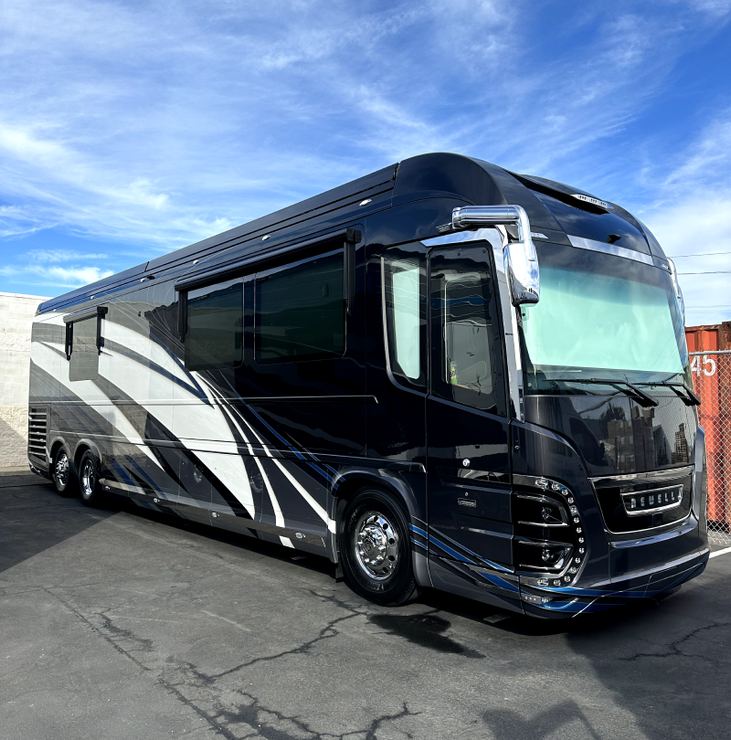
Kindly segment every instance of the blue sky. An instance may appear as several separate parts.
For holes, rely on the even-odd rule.
[[[713,323],[731,318],[731,0],[619,0],[581,3],[562,0],[483,0],[439,2],[196,1],[2,0],[0,18],[0,291],[50,296],[203,238],[414,154],[447,150],[480,157],[506,167],[570,183],[625,206],[649,225],[683,273],[682,278],[690,324]]]

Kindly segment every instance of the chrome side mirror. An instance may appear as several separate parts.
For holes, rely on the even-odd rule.
[[[685,326],[685,307],[683,294],[679,282],[676,267],[673,260],[668,258],[670,273],[681,312],[683,323]]]
[[[531,230],[528,215],[522,207],[517,205],[506,205],[502,206],[466,206],[453,209],[451,227],[455,230],[479,227],[502,225],[517,225],[518,241],[508,242],[503,250],[504,264],[509,286],[512,304],[516,306],[539,302],[540,292],[539,270],[536,250],[531,237]]]

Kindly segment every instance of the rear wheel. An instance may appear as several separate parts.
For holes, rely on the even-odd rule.
[[[102,500],[103,496],[99,488],[99,464],[96,456],[88,449],[82,457],[79,469],[79,487],[83,503],[90,506],[97,504]]]
[[[344,570],[353,589],[373,602],[384,605],[400,605],[414,598],[418,593],[412,567],[410,541],[406,516],[401,507],[390,495],[377,489],[366,489],[356,494],[346,506],[342,531],[340,535],[340,553]]]
[[[67,496],[74,492],[74,487],[75,479],[69,455],[65,446],[61,446],[56,452],[53,459],[51,471],[52,480],[56,489],[59,494]]]

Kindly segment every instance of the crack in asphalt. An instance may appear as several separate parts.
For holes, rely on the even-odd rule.
[[[683,652],[679,646],[702,632],[722,627],[727,627],[731,626],[731,622],[715,622],[711,624],[699,627],[680,638],[670,643],[668,646],[670,650],[666,652],[649,653],[639,652],[627,657],[618,658],[620,660],[630,662],[643,658],[669,658],[676,657],[697,658],[702,660],[706,660],[714,664],[719,662],[698,654],[688,654]]]
[[[112,618],[108,615],[109,609],[100,611],[96,613],[102,620],[103,624],[103,628],[109,631],[113,637],[120,640],[124,639],[138,643],[141,646],[134,652],[151,652],[153,648],[152,640],[135,636],[130,630],[123,629],[112,622]]]
[[[403,702],[402,709],[399,713],[392,715],[385,715],[373,721],[368,729],[365,740],[377,740],[376,732],[384,722],[399,719],[408,716],[416,716],[422,713],[418,712],[413,712],[409,710],[406,702]],[[406,733],[408,738],[412,738],[411,733]],[[344,734],[340,739],[347,737]]]
[[[274,661],[289,655],[306,654],[316,645],[324,640],[338,636],[340,631],[335,629],[335,625],[358,616],[365,616],[366,613],[347,604],[333,595],[327,596],[308,589],[310,594],[321,600],[326,601],[350,612],[349,614],[330,620],[319,632],[317,636],[297,646],[273,655],[257,657],[217,674],[211,674],[210,678],[214,680],[233,673],[261,662]]]
[[[364,608],[359,608],[345,602],[333,594],[327,595],[310,590],[312,596],[332,604],[348,613],[329,621],[314,638],[296,647],[271,656],[259,657],[219,674],[208,675],[189,662],[167,660],[174,674],[165,676],[165,668],[160,669],[145,664],[142,654],[154,653],[153,640],[136,636],[133,631],[116,625],[108,607],[86,616],[59,594],[46,587],[40,589],[55,599],[92,631],[106,641],[120,654],[131,661],[142,671],[149,675],[169,693],[194,712],[221,736],[231,740],[240,740],[251,737],[260,737],[266,740],[344,740],[357,737],[366,740],[377,740],[377,733],[384,724],[420,714],[411,710],[405,701],[399,711],[374,718],[367,727],[339,734],[316,731],[298,715],[290,716],[264,705],[257,696],[249,691],[217,685],[217,680],[258,662],[274,660],[289,655],[306,653],[321,641],[337,636],[340,632],[336,627],[340,622],[367,614]],[[187,697],[183,690],[191,685],[205,691],[208,695],[196,700]],[[197,705],[202,698],[210,702],[212,709],[206,710]],[[243,704],[227,698],[226,693],[237,696],[244,700]],[[244,725],[247,729],[243,735],[235,729],[236,724]]]
[[[216,717],[227,724],[243,723],[250,727],[266,740],[342,740],[360,735],[365,740],[377,740],[377,732],[383,724],[409,716],[417,716],[421,712],[414,712],[409,709],[406,702],[403,702],[401,710],[396,713],[383,715],[372,720],[367,728],[354,730],[339,734],[316,731],[297,716],[289,716],[281,712],[263,706],[257,697],[250,693],[239,690],[236,692],[250,702],[234,711],[220,708]],[[290,723],[299,734],[293,734],[286,729],[274,727],[265,715],[272,715],[278,722]],[[404,733],[411,739],[411,733]]]
[[[148,673],[154,673],[153,669],[143,663],[129,651],[126,650],[100,628],[94,625],[89,619],[63,598],[44,586],[43,590],[51,596],[59,601],[63,606],[122,655],[132,661],[138,668]],[[192,710],[200,717],[207,722],[221,735],[229,740],[240,740],[234,735],[230,734],[226,728],[219,724],[191,701],[174,685],[164,680],[162,675],[154,676],[154,680],[177,699]],[[152,641],[138,639],[127,630],[116,628],[120,632],[129,636],[132,640],[150,643]],[[99,614],[105,621],[105,628],[110,621],[105,615]]]

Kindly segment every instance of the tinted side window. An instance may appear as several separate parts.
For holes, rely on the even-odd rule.
[[[420,389],[425,388],[426,382],[424,347],[426,336],[425,262],[423,255],[406,253],[395,249],[388,251],[384,261],[384,279],[389,357],[392,372],[403,381]]]
[[[486,249],[475,247],[433,252],[431,260],[431,294],[433,363],[432,370],[432,389],[435,394],[457,402],[498,413],[504,414],[502,358],[492,283]]]
[[[345,349],[345,310],[343,290],[343,252],[339,251],[256,279],[256,362],[266,363],[317,359],[343,355]]]
[[[69,381],[88,380],[93,380],[98,377],[99,359],[99,351],[97,340],[98,323],[101,319],[95,316],[74,322],[71,324],[70,349],[71,353],[69,365]]]
[[[194,370],[235,367],[242,363],[243,355],[243,285],[240,278],[190,291],[187,297],[187,312],[185,342],[185,367]]]

